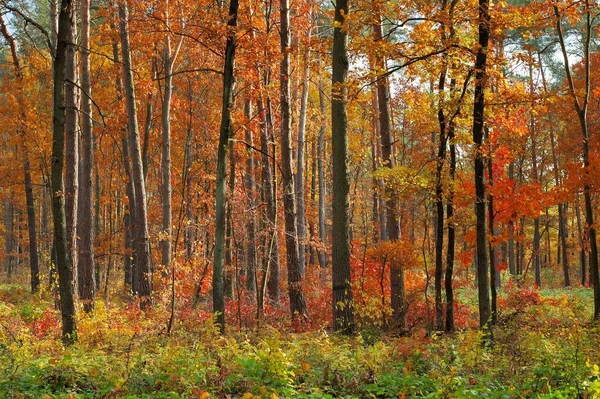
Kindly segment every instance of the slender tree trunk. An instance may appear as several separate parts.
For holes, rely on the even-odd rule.
[[[5,235],[5,269],[8,279],[10,279],[12,275],[12,270],[15,262],[14,255],[15,250],[14,246],[15,242],[14,235],[14,225],[13,221],[14,217],[14,207],[12,198],[15,194],[11,191],[10,199],[4,200],[4,221]]]
[[[121,47],[123,63],[124,85],[126,97],[128,120],[128,144],[130,152],[135,200],[135,215],[133,227],[133,234],[135,258],[135,271],[137,283],[137,293],[141,300],[140,306],[144,309],[151,305],[152,288],[151,283],[151,266],[150,262],[145,183],[143,176],[143,168],[141,154],[134,81],[129,38],[128,11],[126,1],[122,0],[119,4],[119,25],[121,40]]]
[[[235,295],[235,287],[237,286],[239,277],[238,274],[233,272],[234,266],[233,264],[234,254],[237,258],[237,246],[233,244],[234,236],[233,207],[233,203],[235,191],[236,173],[236,161],[234,151],[233,141],[230,140],[228,153],[229,159],[228,184],[228,194],[226,204],[226,221],[225,244],[224,284],[225,294],[228,298],[233,298]]]
[[[491,323],[496,325],[497,319],[497,286],[498,288],[496,261],[496,252],[494,240],[495,230],[495,222],[494,197],[492,193],[494,181],[493,178],[493,160],[491,154],[487,161],[489,185],[488,196],[488,209],[489,231],[490,240],[489,241],[489,257],[491,300]]]
[[[286,254],[288,277],[288,287],[290,302],[290,310],[293,319],[306,316],[306,303],[301,285],[302,279],[302,270],[299,263],[298,242],[296,220],[296,211],[294,181],[292,171],[292,163],[290,95],[290,42],[289,11],[289,0],[280,0],[280,33],[281,47],[280,80],[281,138],[281,167],[283,190],[284,221],[285,227]]]
[[[509,272],[512,276],[516,276],[515,257],[515,242],[514,237],[515,229],[514,225],[516,221],[511,218],[508,223],[509,238],[508,243],[508,264]],[[508,176],[511,181],[514,181],[514,162],[509,163]]]
[[[95,264],[94,258],[93,187],[92,183],[93,177],[93,126],[91,92],[90,47],[90,0],[81,0],[80,8],[81,20],[81,74],[82,100],[82,129],[81,133],[82,143],[81,161],[80,165],[81,173],[79,185],[78,224],[78,267],[79,293],[84,306],[84,310],[89,313],[93,308],[93,303],[96,291]]]
[[[480,327],[487,330],[486,334],[491,340],[490,311],[490,304],[487,249],[486,213],[485,194],[485,181],[483,143],[484,114],[485,104],[485,84],[487,57],[490,27],[489,0],[479,0],[479,26],[478,41],[479,45],[475,65],[475,85],[473,115],[473,141],[475,145],[475,158],[474,162],[475,176],[476,204],[477,264],[478,292],[480,323]]]
[[[435,299],[435,307],[436,311],[435,320],[435,328],[440,331],[443,330],[443,315],[442,292],[443,260],[444,220],[443,187],[442,175],[446,154],[446,141],[447,119],[444,112],[444,94],[447,68],[446,65],[439,78],[438,89],[438,93],[440,97],[438,108],[438,118],[439,128],[438,149],[436,161],[436,185],[435,198],[436,212],[435,251],[435,273],[434,277]],[[442,33],[442,40],[445,41],[445,33]]]
[[[77,50],[75,44],[77,40],[77,18],[73,17],[73,23],[66,39],[69,44],[67,48],[65,79],[65,147],[66,156],[65,187],[65,198],[68,245],[69,253],[72,265],[74,292],[77,293],[78,278],[77,221],[78,194],[79,144],[79,98],[77,62]],[[73,11],[75,14],[75,3],[73,3]]]
[[[325,154],[325,132],[326,128],[325,105],[325,93],[324,91],[322,75],[319,73],[319,99],[321,118],[321,124],[318,137],[317,149],[318,188],[318,226],[320,246],[318,254],[319,263],[321,268],[324,269],[327,267],[327,260],[325,247],[327,242],[326,236],[325,217],[325,202],[326,198],[324,160]]]
[[[309,78],[310,68],[310,49],[308,46],[304,55],[304,67],[302,79],[302,86],[298,133],[297,169],[296,178],[297,222],[299,257],[300,274],[304,277],[306,261],[306,226],[305,203],[305,184],[304,180],[305,144],[306,119],[308,106]],[[310,39],[310,32],[307,38]]]
[[[216,316],[216,321],[222,333],[225,331],[224,277],[225,217],[226,195],[226,167],[227,151],[233,131],[232,127],[231,114],[234,103],[234,91],[235,81],[234,77],[235,57],[235,52],[237,45],[236,34],[239,0],[230,0],[229,11],[229,19],[227,24],[229,29],[226,42],[223,78],[222,109],[217,159],[216,194],[215,217],[215,239],[213,273],[213,311]]]
[[[246,265],[246,287],[251,292],[255,292],[256,288],[256,220],[255,214],[257,205],[256,200],[255,178],[254,173],[255,168],[254,149],[254,142],[253,131],[248,125],[245,129],[245,139],[250,147],[247,152],[245,180],[246,195],[248,199],[248,208],[249,212],[246,227],[247,238]],[[250,99],[246,99],[244,110],[246,121],[249,122],[252,116],[252,104]]]
[[[76,332],[75,311],[73,289],[73,275],[69,255],[65,208],[65,200],[63,180],[65,133],[65,95],[64,90],[66,78],[65,71],[67,60],[67,49],[69,45],[69,33],[73,28],[74,13],[71,0],[62,0],[60,10],[59,17],[56,49],[53,66],[53,134],[51,174],[52,178],[52,210],[54,226],[54,238],[56,253],[56,267],[59,279],[60,303],[62,322],[62,339],[65,344],[73,343],[77,339]]]
[[[267,284],[268,294],[271,301],[278,303],[280,298],[279,279],[279,247],[277,237],[277,213],[272,172],[271,161],[271,154],[269,140],[271,127],[270,122],[270,101],[267,101],[267,109],[265,109],[262,98],[257,101],[258,111],[261,116],[260,136],[261,150],[261,159],[262,167],[261,171],[262,185],[262,194],[266,207],[266,219],[267,227],[266,231],[265,260],[263,267],[263,282],[261,285],[259,300],[259,309],[263,303],[265,284]]]
[[[348,0],[335,0],[334,31],[332,57],[332,108],[331,112],[332,124],[333,189],[332,265],[333,311],[333,330],[348,334],[354,333],[354,317],[352,299],[350,263],[349,199],[348,152],[348,123],[347,112],[348,90],[346,86],[349,65],[347,47],[347,38],[348,34],[345,25],[345,19],[348,14],[349,8]]]
[[[455,128],[454,124],[451,120],[448,127],[448,134],[450,157],[449,163],[450,183],[446,207],[448,226],[447,249],[446,263],[445,280],[446,304],[446,319],[445,330],[449,332],[454,330],[454,305],[453,285],[452,283],[453,277],[455,246],[455,234],[454,211],[454,184],[456,177],[456,145],[454,141],[455,135]]]
[[[172,195],[171,172],[171,102],[173,89],[172,78],[174,57],[171,52],[170,34],[166,34],[165,47],[163,58],[165,77],[161,119],[162,123],[162,176],[161,188],[162,210],[162,236],[160,241],[161,255],[161,263],[164,268],[168,268],[171,263],[172,245]],[[167,25],[168,23],[168,8],[167,10]]]

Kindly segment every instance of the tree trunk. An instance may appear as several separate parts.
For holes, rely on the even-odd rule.
[[[54,59],[53,84],[53,135],[51,173],[52,179],[52,210],[54,226],[54,239],[56,251],[56,267],[59,279],[60,303],[62,322],[62,339],[65,344],[73,343],[76,339],[75,308],[73,294],[73,275],[68,250],[65,207],[65,200],[63,180],[65,133],[65,72],[67,61],[67,49],[69,45],[69,33],[73,28],[74,15],[71,0],[62,0],[60,9],[56,50]]]
[[[497,290],[498,284],[497,277],[496,252],[494,240],[495,230],[494,198],[492,193],[493,187],[493,160],[491,154],[487,161],[489,185],[488,196],[488,209],[489,231],[489,262],[491,298],[491,323],[496,325],[497,319]],[[487,135],[487,126],[486,128],[486,137]]]
[[[246,126],[245,131],[245,138],[246,142],[249,146],[247,153],[245,177],[245,181],[246,195],[248,199],[248,218],[246,226],[247,237],[246,266],[246,287],[251,292],[256,292],[256,219],[255,215],[257,206],[256,195],[254,169],[255,171],[254,146],[254,141],[253,132],[250,126]],[[244,111],[247,124],[252,118],[252,105],[250,99],[245,99]]]
[[[75,44],[77,40],[77,18],[73,17],[73,22],[66,39],[69,44],[67,48],[66,58],[65,85],[65,150],[66,154],[65,189],[65,197],[67,232],[67,243],[72,266],[74,293],[77,293],[78,280],[77,219],[78,195],[79,131],[79,98],[77,62],[77,49]],[[75,15],[75,5],[72,11]]]
[[[508,264],[509,272],[512,276],[516,276],[515,255],[515,242],[514,238],[515,228],[514,226],[516,221],[511,218],[508,223],[509,238],[508,243]],[[508,176],[511,181],[514,181],[514,162],[509,163]]]
[[[162,236],[160,241],[161,253],[161,262],[163,267],[166,268],[171,264],[172,242],[172,196],[171,173],[171,103],[173,87],[172,83],[173,61],[171,53],[170,36],[167,34],[165,46],[164,60],[165,78],[161,117],[162,125],[162,176],[161,188],[162,210]]]
[[[216,322],[219,326],[222,334],[225,330],[225,322],[224,313],[225,309],[224,296],[224,282],[223,278],[224,266],[225,222],[226,188],[226,170],[227,150],[229,146],[229,141],[232,136],[232,127],[231,114],[234,103],[234,90],[235,82],[234,75],[236,42],[236,34],[238,11],[238,0],[230,0],[227,40],[225,50],[225,57],[223,77],[222,110],[217,160],[215,220],[215,240],[213,274],[213,311],[216,316]]]
[[[325,151],[325,132],[326,128],[325,105],[325,94],[323,84],[322,74],[319,74],[319,99],[321,118],[321,124],[318,137],[317,149],[318,188],[318,226],[320,245],[318,256],[320,267],[324,270],[327,266],[326,248],[325,248],[327,240],[326,236],[325,217],[325,202],[326,198],[325,177],[324,163]]]
[[[478,41],[479,45],[475,65],[475,84],[473,114],[473,126],[472,130],[475,154],[474,166],[475,176],[476,203],[477,267],[480,326],[485,332],[487,338],[491,340],[490,311],[490,304],[487,249],[485,180],[483,142],[484,113],[485,105],[485,86],[487,55],[490,29],[489,0],[479,0],[479,16]]]
[[[456,174],[456,146],[454,141],[455,135],[455,129],[454,122],[450,121],[448,128],[448,135],[450,155],[449,166],[450,182],[446,207],[447,209],[448,230],[445,281],[446,303],[446,318],[445,331],[449,332],[454,330],[454,305],[453,285],[452,283],[453,277],[455,246],[455,234],[454,211],[454,186]]]
[[[438,91],[440,98],[438,106],[438,119],[439,127],[438,150],[436,160],[436,175],[435,179],[436,183],[435,200],[436,209],[435,254],[435,273],[434,277],[435,299],[435,307],[436,311],[435,320],[435,328],[440,331],[443,330],[443,315],[442,292],[443,260],[444,218],[443,189],[442,173],[446,155],[446,138],[447,122],[444,110],[444,95],[447,65],[439,76]],[[442,40],[445,41],[445,33],[442,33]]]
[[[289,15],[289,0],[280,0],[280,17],[281,25],[280,30],[281,50],[280,77],[281,138],[281,167],[283,190],[284,221],[285,227],[286,254],[288,277],[288,287],[290,303],[290,311],[293,319],[306,316],[306,303],[301,285],[302,279],[302,271],[299,263],[298,242],[296,223],[295,193],[292,169],[292,163],[290,95],[290,38]]]
[[[335,0],[334,31],[332,57],[332,103],[331,107],[332,129],[333,194],[332,257],[333,319],[333,330],[348,334],[353,333],[355,325],[352,300],[350,263],[349,210],[348,142],[347,132],[348,128],[347,107],[348,96],[347,77],[349,65],[347,47],[347,32],[344,21],[349,11],[348,0]]]
[[[308,102],[310,63],[310,48],[307,46],[304,56],[304,67],[302,79],[302,86],[300,112],[299,116],[297,162],[296,185],[297,215],[297,223],[300,273],[304,277],[306,261],[306,234],[305,193],[304,170],[305,154],[305,131]],[[310,31],[308,37],[310,40]]]
[[[122,0],[119,4],[119,23],[123,64],[124,86],[126,97],[128,120],[128,145],[130,153],[135,201],[133,205],[135,216],[133,226],[133,235],[135,258],[135,278],[137,282],[137,294],[141,299],[140,305],[143,310],[151,305],[152,288],[151,283],[151,266],[150,262],[145,183],[143,176],[143,168],[141,154],[134,81],[129,38],[128,11],[126,1]]]
[[[93,126],[91,94],[90,45],[90,0],[81,0],[80,8],[81,18],[81,73],[82,101],[82,134],[81,173],[79,185],[78,224],[78,277],[80,298],[83,302],[85,312],[93,310],[93,303],[96,290],[94,251],[94,228],[93,217],[94,213],[93,200],[93,134],[92,130]]]
[[[270,119],[270,101],[267,99],[267,110],[263,104],[263,99],[257,101],[259,115],[261,115],[260,124],[261,159],[262,167],[261,171],[262,187],[262,193],[263,199],[266,205],[266,219],[267,226],[265,244],[265,259],[263,267],[263,282],[261,283],[259,301],[259,308],[262,306],[265,293],[265,284],[268,290],[268,294],[271,301],[278,303],[280,298],[279,281],[279,247],[277,237],[277,213],[274,189],[274,178],[272,175],[271,158],[269,140],[271,128]]]

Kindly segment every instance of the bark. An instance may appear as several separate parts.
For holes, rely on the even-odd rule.
[[[12,275],[12,271],[14,266],[15,261],[14,254],[15,250],[14,227],[13,219],[14,213],[14,207],[12,198],[15,194],[11,192],[11,199],[4,200],[4,212],[5,244],[5,269],[8,279],[10,279]]]
[[[473,127],[472,131],[475,154],[474,166],[475,174],[476,205],[477,267],[480,327],[486,331],[486,336],[491,340],[490,311],[490,304],[488,268],[486,219],[485,188],[483,141],[484,113],[485,105],[485,85],[487,56],[490,28],[489,0],[479,0],[479,14],[478,41],[479,45],[475,63],[475,84],[473,114]]]
[[[76,288],[78,284],[77,237],[77,225],[78,189],[79,183],[78,179],[79,147],[79,99],[77,61],[77,50],[74,44],[77,40],[77,18],[73,17],[73,23],[66,39],[69,44],[67,48],[66,61],[65,82],[65,147],[66,156],[65,175],[65,197],[67,232],[67,244],[72,265],[73,283]],[[72,9],[75,10],[75,2]]]
[[[56,254],[56,268],[59,279],[60,302],[62,325],[62,339],[65,344],[73,343],[76,339],[76,333],[75,310],[73,294],[73,275],[69,255],[66,223],[65,202],[63,179],[65,132],[65,70],[67,62],[67,49],[69,45],[69,33],[73,28],[73,5],[71,0],[62,0],[60,9],[57,36],[57,43],[53,66],[53,135],[51,172],[52,182],[52,210],[54,226],[54,238]]]
[[[161,264],[166,268],[171,264],[172,250],[172,195],[171,172],[171,104],[173,89],[172,77],[174,64],[177,54],[177,50],[172,54],[171,46],[170,35],[166,34],[164,56],[163,58],[165,77],[161,119],[162,123],[162,180],[161,184],[162,214],[162,239],[160,240],[161,254]],[[168,5],[167,1],[167,10],[166,23],[169,24]]]
[[[348,91],[346,84],[349,64],[347,46],[347,31],[344,25],[344,20],[349,10],[348,0],[336,0],[335,4],[333,45],[332,54],[332,103],[331,107],[332,129],[333,194],[332,257],[333,319],[333,330],[348,334],[353,333],[355,327],[352,300],[350,264],[349,196],[348,151],[348,122],[347,111]]]
[[[326,198],[324,161],[325,153],[325,132],[326,128],[325,105],[325,93],[324,91],[322,75],[320,73],[319,78],[319,104],[321,116],[321,124],[318,137],[317,149],[318,188],[318,226],[320,245],[318,256],[320,267],[324,270],[327,266],[327,260],[325,247],[326,243],[325,212],[325,202]]]
[[[491,155],[487,161],[489,185],[488,196],[488,209],[489,231],[490,240],[489,241],[489,272],[491,295],[491,324],[497,324],[497,288],[499,282],[497,278],[496,257],[497,256],[494,240],[495,230],[494,197],[492,193],[493,187],[493,161]]]
[[[129,37],[128,16],[127,3],[123,0],[119,4],[119,23],[124,79],[124,88],[126,97],[128,121],[128,145],[130,153],[135,200],[134,209],[135,215],[132,232],[133,232],[135,268],[135,276],[137,288],[137,294],[140,298],[140,305],[143,310],[150,306],[152,290],[151,279],[151,268],[149,252],[149,243],[147,217],[146,194],[141,153],[134,80]]]
[[[281,50],[280,77],[281,142],[281,167],[283,190],[283,198],[287,268],[288,274],[288,291],[290,302],[290,311],[293,319],[306,317],[306,303],[301,285],[302,279],[302,271],[299,261],[298,242],[296,220],[295,188],[292,169],[291,123],[290,76],[290,53],[289,0],[280,0],[280,38]]]
[[[274,178],[272,174],[271,160],[269,140],[270,134],[270,108],[265,109],[262,98],[257,101],[258,111],[261,116],[260,125],[261,160],[262,166],[261,172],[262,188],[262,196],[266,206],[266,219],[267,226],[265,244],[265,255],[263,269],[263,279],[261,283],[260,294],[258,299],[260,309],[262,305],[265,292],[267,288],[269,297],[273,302],[278,303],[280,298],[279,281],[279,247],[276,234],[277,216],[276,202],[274,196]],[[271,101],[267,101],[268,106]]]
[[[455,248],[455,234],[454,211],[454,185],[456,177],[456,145],[454,141],[455,135],[455,129],[454,124],[451,120],[448,127],[448,134],[450,158],[449,163],[450,183],[446,207],[448,227],[446,266],[445,277],[446,309],[446,318],[445,331],[449,332],[454,330],[454,297],[452,280],[453,276]]]
[[[81,172],[79,188],[78,221],[78,278],[80,299],[83,301],[84,309],[87,313],[93,309],[93,303],[96,291],[96,286],[94,252],[94,226],[93,219],[94,211],[92,182],[93,178],[93,129],[91,90],[90,49],[90,0],[81,0],[80,8],[81,20],[81,77],[82,97],[81,101],[82,111],[82,126],[81,135],[82,143],[81,162],[80,166]]]
[[[438,93],[440,97],[440,102],[438,106],[438,118],[439,128],[438,149],[436,161],[436,185],[435,198],[436,212],[435,251],[435,273],[434,277],[435,299],[435,307],[436,311],[435,318],[435,326],[440,332],[443,328],[442,280],[443,272],[443,251],[444,229],[444,214],[442,173],[446,155],[446,138],[447,122],[444,110],[444,100],[443,102],[447,67],[445,66],[439,78],[438,89]],[[445,34],[442,32],[442,40],[445,40]]]
[[[305,156],[305,142],[306,120],[308,104],[310,62],[309,53],[310,49],[308,46],[304,55],[304,67],[302,79],[302,86],[300,112],[299,116],[298,139],[296,185],[297,215],[297,224],[299,256],[299,266],[301,275],[304,276],[306,262],[305,258],[306,252],[306,234],[305,193],[304,170]],[[310,39],[310,32],[307,38]]]
[[[227,150],[229,146],[229,141],[232,136],[232,127],[231,114],[234,103],[234,91],[235,81],[234,77],[235,53],[237,45],[236,34],[239,0],[230,0],[229,11],[228,32],[225,50],[225,57],[223,77],[222,109],[217,159],[215,222],[215,239],[213,273],[213,311],[216,317],[216,322],[223,334],[225,330],[225,322],[224,313],[225,309],[224,296],[224,282],[223,278],[224,266],[225,223],[226,187],[226,170]]]
[[[233,298],[235,293],[235,289],[238,279],[237,271],[233,274],[233,257],[234,247],[233,243],[234,237],[233,208],[233,203],[235,190],[236,174],[236,161],[234,151],[233,141],[230,140],[228,155],[229,159],[228,184],[228,193],[226,203],[226,223],[225,246],[224,282],[225,295],[229,298]]]
[[[514,237],[515,229],[514,225],[516,220],[511,219],[508,223],[509,238],[508,243],[508,264],[509,272],[512,276],[516,276],[515,255],[515,244]],[[514,162],[509,163],[508,175],[509,179],[514,181]]]
[[[251,292],[255,292],[256,288],[256,275],[257,271],[256,266],[256,222],[255,211],[257,207],[255,181],[254,173],[255,167],[255,162],[253,150],[254,142],[253,131],[248,125],[245,129],[245,139],[250,147],[247,152],[245,176],[245,181],[246,195],[248,199],[248,208],[249,212],[248,219],[246,226],[247,239],[246,264],[246,287]],[[247,124],[252,116],[251,99],[246,99],[244,109]]]

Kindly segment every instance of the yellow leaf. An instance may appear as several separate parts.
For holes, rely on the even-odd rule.
[[[245,399],[253,399],[253,394],[249,392],[248,392],[244,393],[244,394],[242,398]]]
[[[271,399],[278,399],[278,395],[277,397],[276,393],[273,392],[271,395]]]

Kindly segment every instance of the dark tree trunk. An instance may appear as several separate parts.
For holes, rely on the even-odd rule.
[[[453,280],[454,259],[455,251],[455,234],[454,211],[454,185],[456,173],[456,146],[454,141],[455,135],[455,130],[454,123],[450,122],[448,128],[448,135],[450,155],[449,165],[450,179],[450,186],[448,194],[447,205],[448,235],[445,278],[446,306],[446,319],[445,330],[449,332],[454,330],[454,297],[452,280]]]
[[[479,16],[478,41],[479,45],[475,65],[475,85],[473,115],[473,141],[475,145],[475,158],[474,162],[475,178],[476,202],[477,268],[480,327],[486,330],[486,335],[491,339],[490,312],[490,301],[488,271],[486,217],[485,174],[483,144],[485,97],[485,85],[487,56],[490,28],[489,0],[479,0]]]
[[[73,343],[76,339],[75,311],[73,289],[73,275],[69,255],[66,223],[64,187],[63,181],[65,131],[65,70],[67,62],[67,49],[69,45],[69,33],[73,28],[74,13],[71,0],[62,0],[60,9],[55,57],[53,67],[53,135],[51,172],[52,180],[52,210],[54,226],[54,237],[56,252],[56,267],[59,279],[60,303],[62,322],[62,339],[65,344]]]
[[[321,118],[321,124],[318,137],[317,149],[318,188],[318,226],[320,246],[318,254],[319,263],[321,268],[324,269],[327,267],[327,259],[325,247],[327,243],[325,221],[325,202],[326,198],[325,179],[324,156],[325,158],[325,132],[326,128],[325,105],[325,96],[322,76],[320,73],[319,78],[319,99]]]
[[[252,129],[248,126],[245,127],[245,139],[250,147],[247,152],[245,180],[246,195],[248,199],[248,218],[246,226],[247,239],[246,264],[246,287],[251,292],[255,292],[256,288],[256,220],[255,214],[257,205],[256,198],[255,179],[254,172],[255,168],[254,149],[254,139]],[[252,108],[250,99],[246,99],[244,111],[247,124],[252,116]]]
[[[82,127],[81,131],[82,147],[80,167],[81,171],[79,185],[78,220],[78,278],[80,298],[83,303],[84,310],[89,313],[93,308],[93,303],[96,291],[96,286],[94,252],[94,227],[93,218],[94,214],[93,197],[93,130],[91,91],[90,50],[90,0],[81,0],[80,8],[81,18],[81,49]]]
[[[348,152],[348,140],[347,133],[348,125],[347,110],[348,90],[346,86],[349,63],[347,51],[347,38],[348,34],[345,28],[345,18],[348,14],[349,9],[348,0],[336,0],[334,22],[334,31],[332,57],[332,146],[333,168],[333,204],[332,251],[333,329],[349,335],[355,330],[352,298],[350,264],[349,197]]]
[[[144,309],[151,305],[152,286],[147,217],[146,194],[141,153],[133,71],[130,46],[128,20],[129,16],[126,1],[122,0],[119,4],[119,21],[124,79],[124,86],[126,97],[128,120],[128,145],[130,153],[135,201],[130,207],[135,208],[132,233],[134,243],[135,277],[137,288],[137,295],[141,298],[140,306]]]
[[[234,91],[235,81],[234,76],[236,41],[236,34],[239,0],[231,0],[229,7],[228,33],[225,50],[225,57],[223,77],[222,110],[217,160],[215,220],[215,240],[213,274],[213,311],[216,316],[216,321],[222,333],[225,331],[225,319],[224,314],[225,310],[224,295],[224,262],[225,228],[226,184],[226,168],[227,152],[232,134],[231,112],[234,105]]]
[[[281,167],[283,190],[283,196],[286,254],[288,277],[288,287],[290,303],[290,310],[293,319],[306,316],[306,303],[302,288],[302,271],[299,262],[298,242],[296,220],[295,190],[292,169],[292,163],[290,95],[290,38],[289,15],[289,0],[280,0],[280,19],[281,23],[280,32],[282,58],[280,65],[280,84],[281,134]]]

